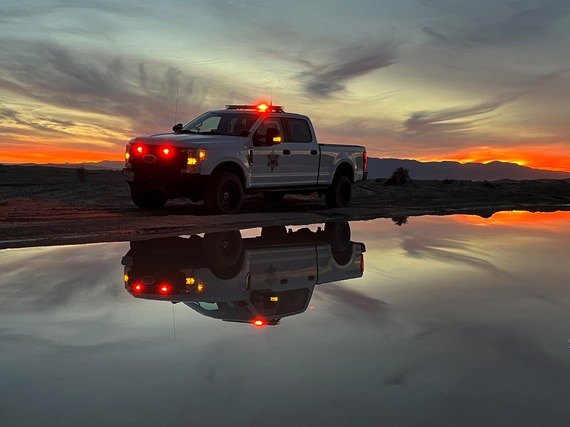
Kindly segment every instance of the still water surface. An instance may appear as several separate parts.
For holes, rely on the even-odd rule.
[[[351,241],[329,237],[315,225],[282,234],[283,230],[241,230],[241,240],[230,240],[232,247],[197,236],[146,242],[0,250],[0,425],[138,425],[271,425],[570,426],[570,213],[500,213],[486,219],[472,216],[414,217],[400,227],[388,219],[350,223]],[[248,322],[261,319],[278,325],[257,327]],[[222,255],[211,254],[214,247],[222,251]]]

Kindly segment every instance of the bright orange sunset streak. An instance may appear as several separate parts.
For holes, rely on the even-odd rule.
[[[570,221],[570,211],[540,212],[518,211],[502,211],[494,214],[489,218],[484,218],[474,215],[455,215],[452,217],[460,222],[482,226],[493,226],[495,225],[515,227],[520,226],[542,226],[556,230],[558,229],[558,221],[566,222]]]
[[[121,161],[124,159],[124,152],[120,150],[112,151],[76,150],[72,149],[48,147],[35,147],[34,152],[24,151],[4,151],[1,155],[2,159],[0,163],[35,163],[39,164],[54,163],[60,164],[63,163],[84,163],[99,162],[104,160]]]
[[[451,155],[446,155],[419,157],[415,159],[422,161],[456,161],[460,163],[487,163],[497,161],[512,163],[537,169],[541,169],[570,172],[570,152],[560,152],[529,150],[520,150],[500,148],[484,147],[484,148],[456,153]]]

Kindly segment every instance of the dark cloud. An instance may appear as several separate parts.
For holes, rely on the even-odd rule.
[[[494,99],[470,106],[449,108],[440,110],[413,112],[410,116],[404,123],[405,133],[411,136],[432,134],[437,133],[450,133],[467,131],[476,124],[478,117],[496,110],[502,106],[513,100],[522,94],[508,94]]]
[[[303,73],[299,76],[304,83],[304,88],[310,95],[321,98],[328,98],[333,94],[344,90],[348,82],[355,78],[363,76],[372,72],[389,66],[393,64],[396,57],[396,48],[393,43],[385,42],[373,45],[361,45],[342,48],[333,53],[332,57],[328,63],[319,65],[313,65],[313,70]]]
[[[0,55],[1,65],[0,82],[0,90],[17,94],[22,97],[30,98],[45,105],[117,117],[123,117],[133,123],[133,127],[137,127],[139,122],[142,128],[149,123],[171,122],[177,94],[181,95],[181,107],[188,107],[187,100],[202,99],[202,95],[194,97],[194,78],[185,75],[175,68],[155,63],[128,61],[116,56],[98,55],[87,56],[78,51],[50,43],[28,44],[24,42],[14,42],[10,51],[4,48]],[[17,112],[3,109],[0,113],[4,120],[8,119],[15,123],[38,127],[43,118],[59,126],[72,125],[72,121],[60,118],[48,118],[44,112],[41,117],[25,118]]]
[[[423,30],[433,41],[458,47],[469,47],[518,43],[523,43],[539,39],[548,33],[556,22],[564,16],[570,13],[570,2],[563,0],[531,0],[512,2],[505,2],[501,0],[484,0],[462,8],[455,7],[447,0],[427,0],[422,3],[431,8],[443,11],[450,15],[445,22],[441,21],[424,27]]]

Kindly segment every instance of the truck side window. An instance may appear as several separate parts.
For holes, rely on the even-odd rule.
[[[312,137],[309,125],[305,120],[301,119],[287,118],[285,121],[291,137],[291,142],[301,142],[308,143],[312,142]]]
[[[281,136],[284,137],[283,128],[281,124],[281,120],[277,118],[268,118],[262,122],[255,133],[255,135],[259,137],[260,142],[265,143],[267,142],[265,138],[268,128],[276,128]]]

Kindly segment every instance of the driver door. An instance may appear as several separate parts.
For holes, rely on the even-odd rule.
[[[251,187],[268,187],[285,186],[290,184],[287,174],[282,166],[283,160],[282,148],[280,144],[273,145],[273,141],[267,141],[267,139],[273,139],[271,133],[271,129],[277,129],[277,134],[283,140],[284,136],[282,120],[278,117],[273,117],[269,116],[259,126],[252,136],[252,140],[256,140],[266,145],[256,146],[252,144],[250,149],[251,171]],[[268,136],[268,128],[270,131]]]

